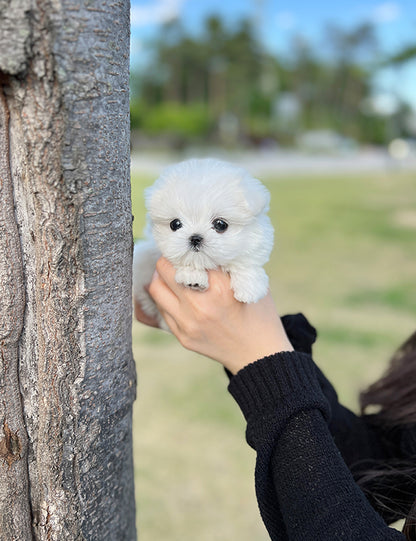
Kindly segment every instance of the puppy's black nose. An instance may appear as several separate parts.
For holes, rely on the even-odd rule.
[[[203,237],[199,235],[192,235],[189,239],[191,247],[196,250],[198,250],[203,241]]]

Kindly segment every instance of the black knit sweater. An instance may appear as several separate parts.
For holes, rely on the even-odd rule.
[[[388,431],[373,423],[371,416],[357,416],[339,404],[336,392],[311,358],[311,346],[317,334],[303,316],[299,314],[295,316],[286,316],[282,319],[289,337],[296,351],[279,353],[257,361],[245,367],[230,380],[229,390],[239,405],[247,421],[246,440],[257,452],[255,479],[257,498],[262,518],[272,540],[326,541],[343,540],[371,541],[404,540],[403,534],[386,525],[407,515],[416,495],[416,481],[414,476],[393,473],[373,481],[366,496],[355,480],[365,472],[393,460],[402,463],[412,460],[416,466],[416,427],[401,427]]]

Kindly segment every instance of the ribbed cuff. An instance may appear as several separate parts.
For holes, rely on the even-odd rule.
[[[255,417],[263,416],[272,413],[277,417],[276,421],[283,423],[295,412],[305,409],[317,408],[321,410],[326,420],[330,419],[330,407],[318,383],[315,364],[309,354],[297,352],[282,352],[264,358],[246,366],[231,379],[228,389],[240,407],[247,422]]]

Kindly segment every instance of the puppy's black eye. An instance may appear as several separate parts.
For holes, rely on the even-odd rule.
[[[214,228],[216,232],[221,233],[225,232],[228,227],[228,223],[225,220],[221,219],[216,219],[212,222],[213,228]]]
[[[182,227],[182,224],[180,220],[179,219],[175,219],[170,222],[170,227],[172,231],[176,231]]]

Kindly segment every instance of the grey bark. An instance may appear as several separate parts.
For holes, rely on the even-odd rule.
[[[129,170],[129,121],[128,88],[129,42],[129,4],[127,0],[95,0],[80,2],[45,0],[0,0],[0,435],[0,541],[21,540],[85,540],[132,541],[136,538],[132,454],[132,405],[135,395],[135,373],[131,350],[131,267],[132,245]]]

